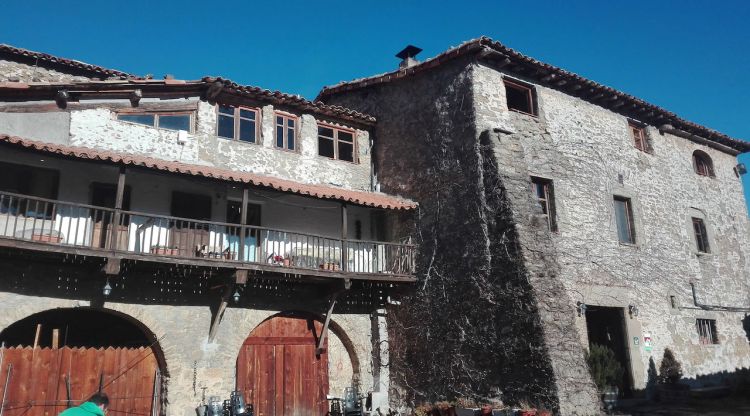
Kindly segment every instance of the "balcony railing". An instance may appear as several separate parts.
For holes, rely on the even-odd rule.
[[[339,239],[270,228],[156,215],[59,201],[10,193],[0,192],[0,238],[4,238],[63,246],[128,253],[230,262],[262,264],[301,269],[354,273],[409,275],[414,273],[414,245],[405,244]]]

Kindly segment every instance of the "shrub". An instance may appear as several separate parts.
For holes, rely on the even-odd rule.
[[[586,356],[589,368],[593,379],[598,389],[602,392],[606,386],[620,386],[624,370],[622,366],[617,359],[613,350],[605,346],[597,344],[592,344]]]
[[[659,382],[662,384],[676,384],[682,376],[681,364],[676,359],[672,351],[668,348],[666,348],[660,365],[659,374]]]

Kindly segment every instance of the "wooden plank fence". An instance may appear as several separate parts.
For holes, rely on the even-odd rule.
[[[0,348],[0,398],[5,397],[2,407],[2,416],[55,416],[70,406],[77,406],[101,388],[110,398],[109,414],[113,416],[126,415],[159,415],[161,399],[153,396],[161,391],[158,364],[152,349],[148,347],[132,348],[35,348],[29,347]]]

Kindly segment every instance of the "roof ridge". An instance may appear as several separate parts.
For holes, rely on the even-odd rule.
[[[565,94],[579,98],[628,117],[643,120],[651,120],[650,124],[657,126],[671,125],[690,134],[704,137],[708,140],[741,152],[750,151],[750,143],[727,135],[716,130],[685,119],[672,112],[633,95],[586,78],[578,74],[544,62],[523,54],[487,36],[482,36],[464,42],[437,55],[408,68],[399,69],[381,74],[338,83],[323,87],[315,100],[322,100],[326,97],[345,91],[350,91],[407,77],[438,66],[446,62],[469,53],[479,53],[489,48],[498,53],[500,59],[507,59],[506,67],[510,67],[512,62],[521,67],[532,67],[534,73],[520,75],[530,78],[547,87],[561,91]],[[606,102],[597,100],[596,97],[607,98]],[[572,85],[579,86],[574,90],[570,90]]]
[[[138,78],[136,75],[115,69],[107,68],[74,59],[66,58],[42,52],[35,51],[10,45],[4,43],[0,43],[0,52],[4,52],[28,58],[35,59],[59,65],[65,66],[79,70],[86,71],[106,76],[114,76],[130,78]]]

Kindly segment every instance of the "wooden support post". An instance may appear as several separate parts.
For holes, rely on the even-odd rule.
[[[209,333],[208,341],[213,342],[217,332],[219,324],[222,318],[223,314],[227,307],[231,296],[234,285],[228,283],[224,292],[219,301],[218,307],[212,321]]]
[[[118,235],[118,230],[120,225],[121,213],[123,203],[126,177],[126,170],[125,166],[121,166],[119,171],[116,194],[115,205],[115,209],[112,221],[112,228],[109,247],[112,250],[120,249],[117,247]]]
[[[52,332],[52,348],[55,349],[59,348],[59,329],[55,328]]]
[[[238,284],[246,284],[248,279],[248,270],[246,269],[237,269],[235,272],[235,283]]]
[[[347,241],[348,237],[348,225],[347,206],[344,202],[341,206],[341,219],[342,223],[341,228],[342,249],[341,258],[341,270],[345,272],[347,271],[348,259],[348,245]]]
[[[106,259],[106,262],[102,269],[105,274],[111,276],[116,276],[120,273],[121,267],[121,259],[115,256],[111,256]]]
[[[36,349],[38,345],[40,337],[42,326],[41,324],[37,324],[36,329],[35,337],[34,339],[33,348]]]
[[[238,260],[245,262],[245,243],[247,232],[246,226],[247,224],[247,210],[249,195],[249,185],[244,183],[243,187],[242,200],[240,210],[240,230],[239,235]],[[246,280],[246,273],[245,278]]]

